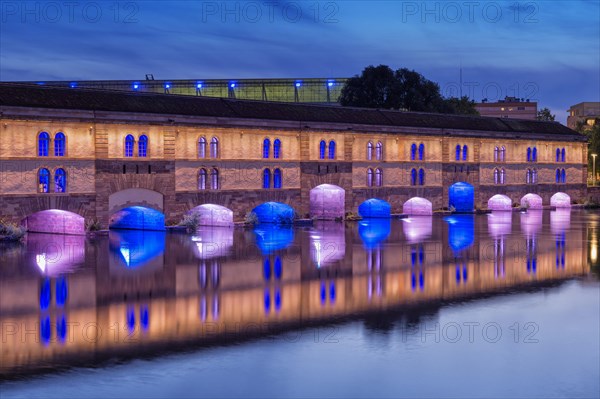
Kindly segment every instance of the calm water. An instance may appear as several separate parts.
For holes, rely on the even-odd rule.
[[[152,232],[112,231],[108,237],[87,238],[30,233],[25,244],[0,248],[0,320],[2,328],[0,391],[2,397],[260,397],[600,397],[600,284],[598,280],[600,213],[558,210],[520,213],[365,221],[353,223],[321,223],[298,229],[259,225],[254,230],[205,228],[192,235]]]

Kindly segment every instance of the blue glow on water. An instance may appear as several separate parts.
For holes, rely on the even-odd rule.
[[[386,240],[390,234],[391,230],[391,219],[364,219],[359,221],[358,230],[359,235],[364,245],[368,250],[376,247],[382,242]]]
[[[67,282],[66,277],[62,276],[58,278],[57,278],[55,286],[56,288],[56,304],[58,307],[62,307],[65,305],[68,295]]]
[[[449,189],[449,206],[454,208],[457,212],[472,212],[474,209],[474,187],[468,183],[463,182],[459,182],[452,185]]]
[[[135,310],[133,306],[128,306],[126,312],[126,321],[128,330],[130,333],[134,331],[135,331],[136,320],[135,319]]]
[[[466,249],[473,245],[475,233],[474,230],[474,215],[452,215],[443,219],[448,223],[448,230],[449,228],[448,236],[449,244],[453,251],[458,252]]]
[[[330,284],[330,299],[331,303],[334,303],[336,298],[336,289],[335,284],[336,283],[332,282]]]
[[[119,231],[110,231],[109,236],[109,249],[113,257],[123,266],[129,268],[137,268],[142,267],[154,259],[163,256],[165,248],[166,233],[157,231],[131,230],[121,230]]]
[[[67,327],[66,318],[64,314],[62,314],[58,317],[57,322],[57,336],[58,340],[62,343],[64,343],[66,338],[67,332]]]
[[[263,267],[264,279],[268,281],[269,279],[270,281],[271,273],[270,260],[269,258],[265,258],[263,263]]]
[[[48,315],[43,315],[40,320],[40,340],[44,346],[46,346],[50,343],[51,335],[51,329],[50,316]]]
[[[281,293],[279,288],[276,288],[275,292],[274,301],[275,306],[275,310],[278,311],[281,309]]]
[[[281,280],[282,272],[282,262],[280,257],[278,255],[276,258],[275,256],[274,266],[274,270],[275,278],[279,280],[280,278]]]
[[[268,255],[274,252],[288,248],[294,240],[294,231],[291,226],[285,226],[269,224],[262,224],[256,226],[254,230],[257,246],[263,255]]]
[[[45,278],[42,282],[40,289],[40,309],[43,310],[48,309],[49,306],[51,301],[51,289],[50,280],[49,278]]]
[[[327,296],[327,290],[326,283],[323,281],[320,286],[320,295],[321,303],[323,306],[326,302]]]
[[[140,324],[143,331],[148,331],[149,325],[149,310],[147,305],[144,305],[140,307]]]
[[[264,307],[265,313],[269,313],[270,311],[271,302],[270,299],[270,290],[267,288],[264,293]]]

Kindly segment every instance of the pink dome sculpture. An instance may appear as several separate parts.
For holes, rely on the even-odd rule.
[[[550,205],[555,207],[558,208],[570,208],[571,206],[571,200],[569,195],[565,193],[560,192],[556,192],[551,198],[550,201]]]
[[[495,211],[512,211],[512,201],[507,195],[497,194],[493,196],[488,200],[488,209]]]
[[[520,205],[525,208],[532,209],[542,209],[543,205],[542,204],[542,199],[539,195],[530,193],[527,194],[521,198]]]
[[[413,197],[404,203],[403,208],[403,213],[411,216],[415,215],[419,215],[428,216],[432,215],[432,203],[426,199],[419,197]]]

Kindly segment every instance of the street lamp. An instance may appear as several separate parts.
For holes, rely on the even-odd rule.
[[[596,177],[595,164],[595,160],[597,156],[597,154],[591,154],[591,155],[593,159],[593,184],[595,187],[596,183]]]

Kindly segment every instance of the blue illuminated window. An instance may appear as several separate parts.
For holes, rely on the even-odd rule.
[[[372,169],[370,167],[367,171],[367,186],[369,187],[373,186],[373,180],[374,174]]]
[[[274,188],[278,189],[282,187],[282,173],[280,169],[278,168],[274,170],[273,176]]]
[[[335,159],[335,155],[336,147],[335,140],[334,142],[333,140],[329,142],[329,159]]]
[[[198,189],[201,190],[206,190],[207,186],[207,176],[208,178],[207,170],[203,168],[201,168],[199,172],[198,179]]]
[[[467,145],[464,145],[462,151],[462,160],[465,161],[468,159],[468,149]]]
[[[206,158],[206,143],[207,145],[206,138],[204,137],[200,137],[198,140],[198,158]]]
[[[425,173],[424,169],[419,169],[419,177],[418,175],[419,181],[419,185],[424,185],[425,179]]]
[[[555,177],[555,181],[556,183],[560,183],[561,179],[561,173],[560,169],[556,169]]]
[[[383,158],[383,145],[380,141],[376,144],[375,151],[376,160],[382,160]]]
[[[410,160],[416,160],[417,145],[414,142],[411,146],[410,155]]]
[[[276,138],[273,144],[273,154],[275,159],[279,159],[281,156],[281,140]]]
[[[537,162],[537,148],[535,147],[533,147],[532,154],[532,162]]]
[[[49,134],[46,132],[42,132],[39,134],[38,141],[38,156],[45,157],[47,157],[49,152]]]
[[[372,160],[373,152],[373,145],[371,141],[370,140],[367,144],[367,160]]]
[[[263,189],[270,189],[271,173],[269,169],[265,169],[263,172]]]
[[[66,192],[66,173],[64,169],[60,168],[55,171],[55,192],[58,193],[62,193]]]
[[[320,141],[319,150],[319,158],[321,159],[325,159],[326,146],[326,142],[323,140]]]
[[[531,152],[532,152],[530,147],[528,147],[527,150],[527,162],[531,162],[532,158],[531,156]]]
[[[146,135],[141,135],[138,142],[138,156],[141,157],[145,157],[147,156],[148,138]]]
[[[559,148],[557,148],[556,151],[556,162],[560,162],[560,156],[561,152]]]
[[[133,135],[127,135],[125,139],[125,147],[124,156],[127,157],[133,157],[133,152],[135,139],[134,139]]]
[[[566,151],[564,147],[561,152],[561,162],[566,162]]]
[[[500,173],[498,169],[494,169],[494,182],[495,184],[499,184],[500,180]]]
[[[424,145],[422,142],[419,146],[419,151],[418,149],[419,155],[419,160],[424,160]]]
[[[503,167],[500,172],[500,182],[501,184],[505,184],[505,170]]]
[[[460,160],[461,148],[461,146],[459,145],[457,145],[456,148],[455,160],[458,161]]]
[[[565,169],[562,169],[561,172],[561,181],[562,183],[566,183],[566,173]]]
[[[494,161],[497,162],[499,161],[499,154],[500,152],[499,147],[496,146],[494,149]]]
[[[378,167],[375,171],[375,186],[380,187],[383,185],[382,176],[383,178],[382,174],[383,174],[381,169],[379,168]]]
[[[65,136],[62,132],[58,132],[55,136],[54,143],[54,155],[58,157],[61,157],[65,155]]]
[[[276,256],[274,262],[274,274],[276,279],[281,279],[282,273],[282,262],[280,257],[278,256]]]
[[[49,188],[50,174],[48,169],[44,168],[43,168],[39,170],[38,175],[38,192],[43,193],[47,193],[49,192]]]
[[[213,158],[218,158],[219,156],[219,140],[215,137],[214,136],[211,140],[210,147],[210,156]]]
[[[417,183],[417,171],[416,169],[412,169],[411,172],[411,185],[415,186]]]
[[[211,189],[215,190],[219,189],[219,173],[217,169],[215,168],[214,167],[211,171]]]
[[[263,158],[269,158],[270,148],[270,141],[267,137],[263,142]]]

